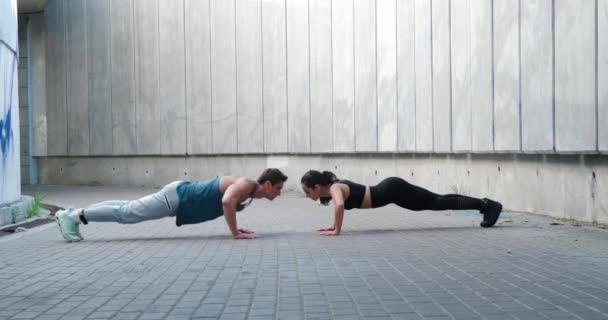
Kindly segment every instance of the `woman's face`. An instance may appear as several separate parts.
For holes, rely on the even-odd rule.
[[[315,185],[315,187],[313,188],[308,187],[304,184],[301,184],[303,190],[307,198],[309,198],[315,201],[319,199],[319,185]]]

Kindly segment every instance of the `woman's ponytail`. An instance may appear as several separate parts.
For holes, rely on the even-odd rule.
[[[327,182],[327,184],[331,184],[337,180],[337,178],[335,174],[329,171],[323,171],[322,174],[325,178]]]
[[[316,185],[327,186],[333,184],[337,179],[336,175],[329,171],[325,171],[321,172],[314,170],[310,170],[304,174],[301,179],[301,183],[305,184],[307,187],[312,188]]]

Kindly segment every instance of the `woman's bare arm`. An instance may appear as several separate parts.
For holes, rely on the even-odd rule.
[[[344,214],[344,196],[342,188],[337,184],[335,184],[330,187],[330,194],[334,203],[334,222],[333,226],[334,230],[332,231],[325,231],[320,234],[322,235],[328,236],[335,235],[339,235],[342,227]]]

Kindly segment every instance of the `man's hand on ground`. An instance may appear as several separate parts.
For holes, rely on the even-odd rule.
[[[335,229],[335,227],[331,226],[333,227],[321,228],[316,231],[334,231]]]
[[[252,233],[248,233],[238,232],[240,233],[232,237],[235,239],[254,239],[259,237]]]
[[[244,228],[238,228],[240,229],[236,229],[241,233],[255,233],[255,231],[246,229]]]
[[[325,236],[337,236],[340,234],[335,231],[324,231],[320,233],[320,235]]]

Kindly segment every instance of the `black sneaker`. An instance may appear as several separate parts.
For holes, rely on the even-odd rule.
[[[502,210],[502,204],[498,202],[485,198],[482,201],[482,207],[480,212],[482,213],[484,217],[482,222],[480,224],[481,227],[492,227],[497,221]]]

